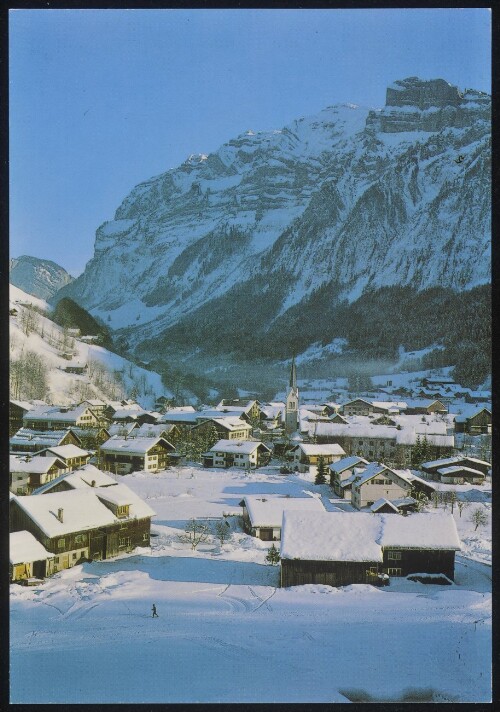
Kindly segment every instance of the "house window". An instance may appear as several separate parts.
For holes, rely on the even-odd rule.
[[[77,557],[77,555],[75,551],[72,555],[72,559],[75,560]]]
[[[65,546],[65,540],[66,539],[63,538],[59,539],[57,544],[58,548],[64,548]]]
[[[75,543],[79,543],[83,542],[84,539],[82,534],[79,534],[75,536]]]
[[[401,552],[399,551],[389,551],[387,556],[388,560],[401,560]]]
[[[129,537],[120,537],[119,540],[119,546],[122,547],[127,547],[131,545],[131,538]]]
[[[149,537],[149,533],[147,532],[143,532],[142,539],[144,541],[148,541]]]
[[[388,568],[387,571],[388,575],[391,576],[401,576],[401,573],[402,569],[400,568]]]

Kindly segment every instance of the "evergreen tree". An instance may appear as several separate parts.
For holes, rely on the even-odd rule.
[[[315,484],[319,485],[321,484],[325,484],[327,481],[326,477],[327,471],[323,456],[319,456],[318,461],[317,470],[315,480]]]
[[[273,565],[277,565],[279,563],[280,559],[280,554],[274,543],[273,543],[267,554],[265,558],[266,562],[267,562]]]
[[[414,466],[419,466],[423,461],[422,445],[419,434],[416,439],[415,444],[412,448],[411,453],[411,464]]]

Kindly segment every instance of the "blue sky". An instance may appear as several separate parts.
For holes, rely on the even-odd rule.
[[[27,254],[56,261],[76,276],[92,256],[95,230],[103,221],[112,219],[116,208],[136,184],[178,165],[192,153],[209,153],[242,131],[279,128],[298,117],[311,114],[340,101],[375,107],[384,106],[386,86],[395,80],[414,75],[427,79],[440,77],[457,86],[491,92],[491,19],[489,9],[444,9],[296,10],[15,10],[9,11],[10,115],[10,256]]]

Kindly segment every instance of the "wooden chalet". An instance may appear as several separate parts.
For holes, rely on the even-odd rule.
[[[87,450],[74,445],[63,445],[61,446],[51,447],[41,450],[38,454],[47,457],[56,457],[63,461],[67,469],[71,471],[86,465],[89,461],[91,456]]]
[[[34,430],[24,427],[19,430],[11,437],[9,442],[10,452],[15,453],[35,453],[45,448],[66,445],[73,445],[81,447],[82,443],[77,434],[71,429],[48,431]]]
[[[441,480],[443,470],[448,471],[448,477],[452,477],[452,472],[449,471],[449,468],[462,468],[462,472],[466,472],[466,468],[483,475],[483,479],[488,474],[491,469],[491,463],[475,458],[467,456],[453,456],[455,457],[443,458],[438,460],[430,461],[422,463],[421,467],[422,471],[428,474],[430,478],[437,481]],[[460,474],[456,474],[457,478],[460,479]],[[459,470],[454,470],[454,472],[459,473]]]
[[[24,415],[33,409],[33,405],[28,402],[10,399],[9,404],[9,438],[22,427]]]
[[[325,444],[299,443],[291,448],[290,452],[293,459],[292,464],[301,472],[310,472],[312,467],[317,467],[320,458],[323,458],[323,462],[327,466],[332,463],[340,460],[346,453],[340,445],[336,444]]]
[[[461,548],[455,522],[451,514],[415,513],[405,517],[392,514],[288,511],[283,516],[281,547],[281,586],[285,587],[306,584],[322,584],[337,586],[364,583],[381,585],[386,577],[403,577],[413,573],[441,574],[453,581],[454,574],[455,553]]]
[[[92,427],[97,427],[99,424],[99,418],[87,405],[83,404],[75,407],[43,406],[34,409],[25,414],[23,418],[23,427],[39,430],[58,430],[78,426],[85,428]]]
[[[9,576],[10,582],[28,582],[33,579],[42,580],[51,572],[54,558],[54,554],[46,550],[38,540],[29,531],[17,531],[10,534],[9,543]]]
[[[239,503],[243,511],[242,515],[244,528],[247,533],[264,541],[280,541],[283,512],[293,510],[320,512],[325,512],[321,499],[313,497],[305,497],[299,498],[277,495],[258,494],[245,496]]]
[[[492,411],[486,408],[482,408],[467,416],[459,415],[455,417],[455,432],[460,433],[464,432],[471,435],[486,434],[491,434],[492,430]]]
[[[155,515],[153,510],[125,485],[120,484],[113,487],[77,489],[69,491],[13,498],[10,505],[10,518],[12,532],[29,531],[45,549],[54,555],[52,573],[68,568],[89,559],[106,559],[131,551],[138,546],[149,546],[151,517]]]
[[[215,430],[219,439],[238,440],[249,440],[252,433],[252,426],[244,420],[234,416],[227,417],[217,417],[205,419],[195,425],[192,429],[193,434],[207,434]]]
[[[31,494],[34,490],[42,485],[55,479],[69,470],[66,464],[61,458],[54,456],[53,457],[37,456],[23,458],[10,455],[10,467],[9,488],[11,492],[17,495],[24,495]]]
[[[99,447],[99,460],[102,468],[118,474],[127,474],[131,472],[144,470],[154,472],[166,469],[169,463],[169,453],[174,451],[175,447],[163,437],[136,437],[124,438],[117,436],[113,436]]]

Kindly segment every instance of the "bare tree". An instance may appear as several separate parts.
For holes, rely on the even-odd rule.
[[[469,506],[469,502],[466,500],[459,500],[457,502],[457,506],[459,511],[459,515],[461,518],[463,509]]]
[[[191,548],[195,550],[199,544],[207,541],[210,535],[210,530],[207,525],[193,518],[186,524],[183,535],[179,535],[179,540],[185,543],[191,544]]]
[[[215,529],[215,533],[220,542],[221,546],[227,541],[231,538],[231,533],[230,524],[224,516],[222,519],[216,522]]]
[[[472,511],[470,516],[469,521],[475,525],[474,531],[478,531],[477,530],[479,526],[484,526],[488,523],[488,519],[487,515],[482,508],[478,507]]]

